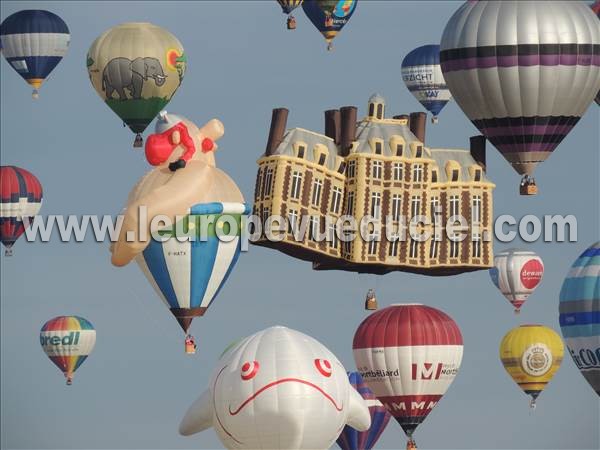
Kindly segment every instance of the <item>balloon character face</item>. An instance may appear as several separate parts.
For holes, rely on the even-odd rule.
[[[361,430],[369,429],[370,417],[368,409],[362,398],[349,384],[345,369],[335,356],[319,342],[299,332],[282,327],[272,327],[247,338],[226,352],[215,369],[209,390],[190,409],[181,423],[180,433],[187,435],[200,431],[212,425],[226,448],[253,449],[278,448],[283,449],[320,449],[329,448],[347,423]]]

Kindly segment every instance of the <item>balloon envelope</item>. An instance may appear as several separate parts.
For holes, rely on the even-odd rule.
[[[70,39],[70,32],[65,22],[57,15],[51,12],[43,10],[23,10],[11,15],[4,20],[0,27],[0,36],[2,47],[2,52],[7,61],[16,72],[29,84],[34,88],[34,97],[44,81],[66,54]]]
[[[82,364],[87,358],[94,348],[96,339],[96,332],[91,323],[82,317],[74,316],[60,316],[50,320],[44,324],[40,332],[40,343],[44,351],[49,358],[64,374],[67,379],[67,384],[71,384],[72,378],[74,373]]]
[[[291,12],[297,8],[302,4],[303,0],[277,0],[278,4],[281,6],[283,14],[291,14]]]
[[[531,175],[538,164],[546,160],[577,123],[593,100],[600,87],[600,56],[597,51],[600,41],[600,27],[591,9],[581,1],[468,1],[459,8],[446,25],[441,42],[440,60],[445,79],[453,97],[466,115],[500,152],[519,174]]]
[[[332,41],[347,23],[355,11],[357,6],[358,0],[305,0],[302,5],[304,11],[308,18],[324,37],[329,44]]]
[[[519,312],[519,310],[541,281],[544,273],[544,266],[542,260],[535,252],[521,249],[509,249],[496,254],[494,258],[494,267],[490,269],[490,274],[492,281],[509,302],[514,306],[515,312]]]
[[[183,225],[175,225],[172,229],[162,230],[160,234],[164,241],[160,241],[152,239],[142,254],[136,257],[136,261],[149,281],[186,333],[194,317],[202,316],[208,308],[225,283],[236,263],[241,249],[241,216],[249,213],[249,207],[242,203],[229,203],[213,202],[193,206]],[[182,237],[179,233],[189,229],[191,240],[180,240],[176,236]],[[224,222],[227,216],[235,222],[235,226],[231,226]],[[207,225],[204,230],[204,220]]]
[[[425,45],[415,49],[408,53],[402,62],[402,78],[407,88],[418,101],[435,117],[436,117],[452,97],[443,76],[441,69],[439,55],[440,49],[440,45]]]
[[[2,243],[7,249],[7,254],[10,254],[10,249],[25,230],[24,218],[30,219],[36,215],[41,207],[43,195],[42,187],[38,179],[32,174],[26,170],[15,166],[0,166],[0,239]]]
[[[362,397],[365,401],[368,407],[371,418],[371,425],[367,431],[359,431],[348,425],[345,426],[337,441],[338,446],[343,450],[367,450],[372,449],[385,429],[391,417],[381,402],[377,399],[373,393],[364,382],[358,372],[352,372],[347,375],[351,385]]]
[[[558,334],[550,328],[540,325],[521,325],[508,332],[501,341],[500,348],[500,359],[506,371],[525,393],[531,396],[532,400],[531,406],[535,405],[535,401],[559,368],[563,358],[564,347]]]
[[[460,331],[456,323],[442,311],[421,304],[400,304],[387,307],[372,314],[361,323],[354,336],[353,349],[356,366],[364,381],[402,427],[409,437],[440,400],[454,379],[460,367],[463,351],[463,343]]]
[[[87,68],[91,83],[100,97],[134,133],[142,133],[163,107],[168,104],[183,80],[187,62],[183,47],[177,38],[168,31],[158,26],[148,23],[125,23],[109,29],[96,39],[89,49],[87,56]]]
[[[573,360],[585,378],[595,391],[600,396],[600,242],[596,242],[582,253],[572,266],[570,271],[562,286],[560,294],[560,325],[563,336]]]

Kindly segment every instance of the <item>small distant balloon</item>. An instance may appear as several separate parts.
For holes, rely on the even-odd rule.
[[[2,52],[6,60],[11,66],[27,83],[33,87],[33,98],[37,98],[39,90],[44,81],[67,53],[70,40],[70,33],[66,23],[57,15],[47,10],[22,10],[7,17],[0,26],[0,36]]]
[[[302,6],[306,15],[316,28],[324,37],[328,44],[328,51],[333,49],[332,41],[348,22],[356,10],[358,0],[304,0]]]
[[[96,338],[96,332],[91,323],[82,317],[74,316],[60,316],[52,319],[45,323],[40,332],[40,343],[44,351],[49,358],[59,369],[65,376],[67,385],[71,385],[75,371],[80,367],[90,354],[95,346]]]
[[[515,313],[519,313],[522,306],[543,279],[544,267],[542,260],[535,252],[521,249],[509,249],[496,254],[494,258],[494,267],[490,269],[490,277],[495,285],[505,297],[514,307]]]
[[[440,45],[424,45],[413,50],[407,54],[402,63],[402,78],[407,88],[418,101],[433,115],[432,122],[437,123],[439,114],[444,107],[452,97],[444,79],[440,64],[440,60],[439,56],[440,50]]]
[[[277,2],[281,7],[283,13],[288,15],[287,22],[287,27],[290,31],[296,29],[296,20],[292,13],[295,9],[299,7],[303,2],[303,0],[277,0]]]
[[[2,243],[6,248],[5,255],[12,256],[12,248],[16,241],[25,231],[25,220],[32,219],[39,211],[41,207],[43,195],[42,187],[38,179],[27,170],[14,166],[0,166],[0,239]]]

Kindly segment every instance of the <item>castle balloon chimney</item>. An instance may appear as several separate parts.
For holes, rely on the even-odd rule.
[[[409,123],[409,127],[411,131],[416,137],[420,141],[425,144],[426,119],[426,113],[422,112],[414,112],[410,114]]]
[[[339,110],[335,109],[325,111],[325,135],[333,139],[336,145],[339,145],[340,141],[341,125],[341,114]]]
[[[353,106],[348,106],[340,108],[341,118],[341,133],[340,138],[341,156],[348,156],[349,152],[356,137],[357,108]]]
[[[480,165],[485,173],[486,169],[486,140],[485,136],[478,135],[470,137],[470,151],[471,155],[478,165]]]
[[[270,156],[273,155],[279,145],[282,141],[286,129],[289,110],[285,108],[277,108],[273,109],[271,123],[268,140],[266,148],[266,156]]]

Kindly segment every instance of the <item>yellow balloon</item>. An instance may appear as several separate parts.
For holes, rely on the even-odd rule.
[[[177,38],[168,31],[150,23],[124,23],[106,31],[96,39],[89,49],[87,57],[87,67],[91,83],[101,98],[137,136],[135,146],[142,146],[141,134],[148,125],[168,103],[182,82],[185,72],[187,62],[183,47]]]
[[[564,348],[562,341],[558,334],[550,328],[540,325],[521,325],[508,332],[502,340],[499,351],[502,364],[508,373],[524,392],[532,397],[531,407],[535,407],[536,399],[553,377],[559,368],[563,358]]]

